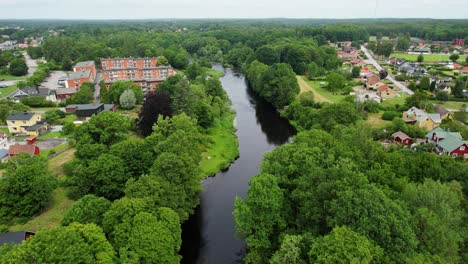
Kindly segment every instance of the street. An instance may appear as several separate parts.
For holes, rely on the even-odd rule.
[[[389,72],[388,73],[387,79],[389,80],[403,92],[408,93],[406,94],[412,95],[415,93],[400,82],[395,79],[393,75]],[[367,57],[368,58],[365,62],[369,64],[371,64],[379,71],[383,69],[380,65],[374,58],[371,54],[364,46],[365,45],[361,45],[361,49]]]

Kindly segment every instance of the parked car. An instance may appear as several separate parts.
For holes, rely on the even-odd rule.
[[[0,84],[0,88],[7,88],[8,86],[3,84],[1,86]]]

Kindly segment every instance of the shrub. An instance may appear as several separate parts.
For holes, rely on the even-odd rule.
[[[385,120],[392,121],[395,117],[399,117],[401,114],[399,112],[393,111],[385,111],[382,116],[382,119]]]

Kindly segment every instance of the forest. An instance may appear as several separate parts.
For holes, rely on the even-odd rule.
[[[0,184],[0,226],[2,232],[14,223],[30,219],[46,207],[55,186],[66,187],[68,197],[76,201],[63,218],[60,227],[40,231],[31,239],[18,246],[0,246],[0,263],[180,263],[181,227],[200,203],[201,181],[200,165],[202,152],[209,146],[208,131],[225,120],[231,125],[233,117],[228,98],[219,80],[220,75],[210,70],[212,62],[238,69],[246,76],[250,89],[279,111],[299,132],[290,143],[277,148],[264,157],[260,174],[251,179],[246,199],[236,198],[234,214],[239,238],[245,239],[247,246],[245,263],[468,263],[467,205],[468,163],[446,156],[438,156],[423,148],[383,147],[379,141],[384,135],[363,122],[376,106],[371,103],[357,103],[350,97],[338,103],[320,103],[309,93],[301,93],[295,76],[323,77],[339,91],[356,71],[344,74],[335,50],[327,41],[353,40],[357,43],[367,42],[370,35],[407,35],[436,40],[450,40],[455,37],[463,37],[468,31],[468,22],[455,20],[233,20],[135,21],[89,22],[66,21],[14,21],[27,30],[3,32],[19,39],[27,35],[47,35],[41,46],[28,48],[27,52],[34,58],[44,57],[47,61],[38,78],[50,70],[49,65],[66,70],[76,62],[111,57],[159,57],[179,71],[177,75],[169,78],[154,91],[144,94],[130,82],[117,82],[102,90],[101,103],[117,102],[121,107],[141,105],[138,117],[133,119],[113,112],[101,113],[82,125],[65,124],[65,130],[72,139],[76,151],[73,160],[65,164],[66,179],[57,180],[48,174],[46,161],[39,157],[18,156],[9,163]],[[64,30],[59,36],[47,36],[49,29]],[[399,119],[388,130],[404,128]],[[407,128],[410,135],[423,132]],[[412,104],[417,95],[406,102]],[[13,107],[5,102],[4,107]]]

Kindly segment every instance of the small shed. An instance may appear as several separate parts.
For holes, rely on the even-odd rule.
[[[23,242],[22,241],[26,240],[35,235],[35,233],[34,232],[26,231],[19,231],[17,232],[12,232],[8,233],[0,234],[0,246],[4,245],[5,244],[20,244]]]
[[[397,133],[392,134],[392,136],[395,142],[397,142],[403,144],[407,146],[411,146],[412,142],[412,139],[406,134],[400,131],[396,132]]]

